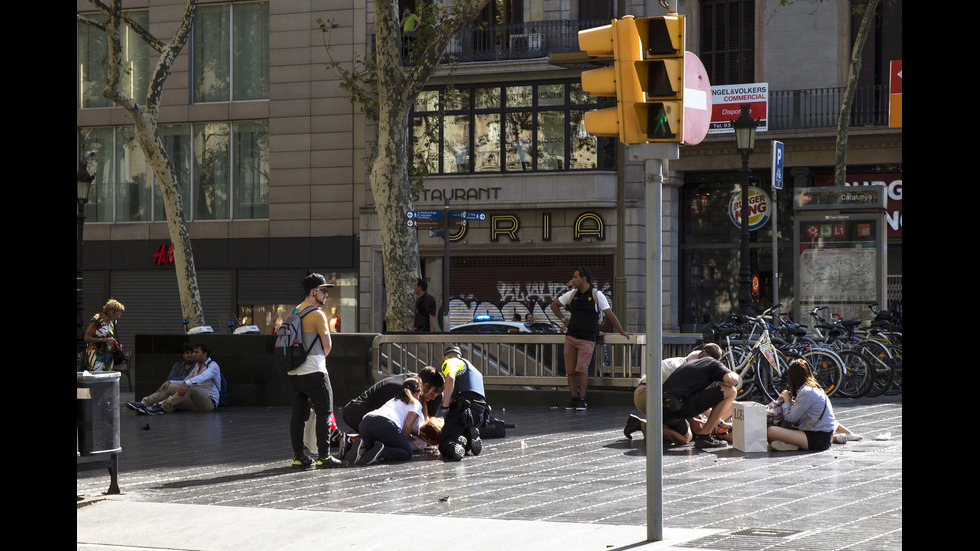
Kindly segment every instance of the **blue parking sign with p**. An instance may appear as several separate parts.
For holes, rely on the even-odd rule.
[[[779,190],[783,189],[783,175],[784,153],[784,146],[782,142],[777,141],[773,141],[773,150],[772,168],[773,172],[772,176],[773,188]]]

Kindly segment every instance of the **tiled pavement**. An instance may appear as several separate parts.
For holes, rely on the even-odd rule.
[[[326,537],[342,548],[375,549],[437,521],[432,542],[441,548],[439,535],[479,533],[481,545],[463,545],[462,549],[646,549],[814,549],[893,550],[902,548],[902,402],[900,397],[834,401],[837,419],[865,438],[818,453],[778,452],[747,454],[732,449],[698,450],[689,445],[665,449],[663,505],[665,542],[644,545],[646,521],[645,449],[642,437],[626,441],[621,430],[631,409],[623,406],[591,407],[586,413],[543,407],[509,407],[494,414],[515,425],[503,439],[485,439],[482,455],[448,463],[435,455],[417,456],[409,462],[320,471],[295,472],[289,467],[288,408],[227,408],[206,416],[188,412],[144,417],[124,409],[120,419],[122,449],[119,480],[122,496],[102,496],[110,479],[104,470],[78,473],[78,549],[164,548],[173,549],[283,549],[304,547],[301,541],[277,536],[270,544],[274,525],[289,526],[303,513],[320,513]],[[136,525],[206,515],[225,515],[235,533],[213,533],[192,543],[173,539],[153,540],[153,529],[141,532]],[[122,525],[101,524],[114,517]]]

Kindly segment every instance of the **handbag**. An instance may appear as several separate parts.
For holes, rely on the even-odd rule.
[[[766,405],[767,421],[767,426],[782,426],[783,420],[783,416],[781,406],[784,402],[783,398],[780,397]]]

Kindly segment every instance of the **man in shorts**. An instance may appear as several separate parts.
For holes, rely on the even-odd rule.
[[[704,357],[685,363],[676,369],[663,384],[663,422],[666,427],[684,436],[689,430],[686,419],[694,418],[703,412],[710,410],[706,422],[695,430],[693,436],[695,447],[700,448],[723,447],[729,445],[726,441],[717,437],[714,433],[719,421],[730,417],[731,407],[737,394],[735,389],[740,381],[739,376],[727,368],[718,360],[712,357]]]
[[[566,332],[564,343],[565,366],[571,399],[566,409],[584,411],[588,408],[585,399],[588,384],[588,370],[599,333],[598,325],[600,311],[608,318],[619,333],[626,337],[631,335],[623,329],[618,319],[611,309],[604,294],[593,287],[591,283],[591,273],[588,268],[580,266],[575,269],[569,285],[572,289],[559,297],[551,305],[552,312],[563,322],[562,330]],[[571,313],[567,319],[561,310],[563,306]]]

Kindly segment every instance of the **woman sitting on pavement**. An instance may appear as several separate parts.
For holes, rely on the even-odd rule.
[[[348,465],[367,465],[382,460],[406,460],[411,458],[413,448],[408,440],[419,433],[419,427],[422,416],[422,406],[419,398],[422,389],[420,379],[412,377],[405,380],[402,386],[403,394],[390,400],[379,408],[367,413],[360,422],[358,442],[352,442],[351,450],[344,459]]]
[[[797,428],[786,428],[779,426],[770,426],[766,432],[771,447],[776,450],[785,451],[800,449],[814,451],[823,451],[830,447],[836,424],[831,403],[816,379],[808,362],[803,359],[798,359],[791,361],[786,372],[787,390],[781,391],[783,419]]]

